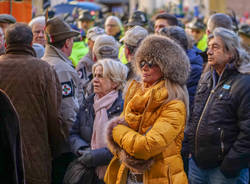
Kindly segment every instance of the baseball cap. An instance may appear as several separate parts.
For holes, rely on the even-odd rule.
[[[91,39],[89,40],[95,41],[98,36],[104,34],[105,33],[104,29],[101,28],[97,26],[96,27],[92,27],[92,28],[88,30],[87,35],[87,39]]]
[[[135,26],[133,27],[126,32],[124,37],[120,40],[120,42],[124,41],[125,44],[129,44],[128,45],[137,47],[139,42],[145,38],[148,35],[148,31],[147,30],[140,26]]]

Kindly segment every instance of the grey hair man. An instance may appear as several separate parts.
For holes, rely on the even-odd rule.
[[[62,126],[60,109],[61,101],[61,87],[57,77],[56,73],[49,64],[38,58],[34,57],[35,55],[34,51],[31,46],[33,37],[31,29],[26,24],[16,23],[9,26],[6,31],[6,54],[0,56],[0,88],[4,90],[9,96],[18,114],[20,122],[20,129],[22,152],[24,163],[24,177],[27,183],[47,184],[51,183],[51,171],[52,166],[51,162],[52,158],[56,158],[60,152],[58,149],[64,142],[66,138],[62,130]]]
[[[118,42],[119,40],[121,35],[122,27],[122,23],[120,19],[116,16],[108,16],[106,20],[104,26],[105,24],[105,31],[108,35],[113,36]]]
[[[233,24],[231,18],[227,15],[223,13],[216,13],[212,15],[211,15],[208,20],[206,31],[207,36],[213,32],[217,27],[221,27],[229,30],[233,30]],[[201,53],[201,55],[203,58],[204,63],[203,65],[204,71],[207,71],[208,67],[209,68],[207,64],[208,60],[207,50],[205,50],[205,51]]]
[[[246,51],[241,48],[239,38],[233,31],[223,28],[217,28],[208,36],[208,62],[209,70],[202,75],[198,86],[190,122],[187,127],[187,133],[189,140],[189,144],[192,157],[189,162],[189,180],[190,184],[201,183],[207,184],[220,183],[234,184],[239,182],[241,183],[248,184],[248,165],[250,162],[250,97],[250,75],[246,75],[250,70],[242,70],[249,64],[250,58]]]
[[[133,69],[133,62],[135,53],[140,44],[142,40],[148,36],[148,31],[142,27],[140,26],[135,26],[131,28],[125,33],[125,36],[119,41],[122,42],[123,40],[124,44],[124,50],[126,58],[128,62],[127,64],[126,64],[129,69],[129,74],[128,72],[127,80],[133,79],[136,78],[136,75]]]
[[[45,24],[45,18],[44,16],[34,17],[29,23],[30,28],[31,27],[33,35],[33,44],[36,43],[40,44],[44,46],[45,46],[46,41],[45,38],[44,30]]]
[[[70,26],[64,21],[57,17],[48,21],[46,25],[45,31],[47,42],[45,49],[45,53],[42,59],[48,63],[54,68],[56,72],[61,85],[62,102],[61,109],[63,117],[63,122],[67,124],[69,131],[75,121],[78,111],[83,98],[83,90],[80,81],[79,77],[73,66],[71,61],[68,58],[72,52],[73,42],[73,38],[79,34],[79,32],[72,30]],[[54,164],[53,173],[57,173],[52,178],[53,183],[56,182],[62,183],[63,177],[68,164],[72,160],[72,156],[69,148],[69,144],[65,144],[60,156],[54,160]]]

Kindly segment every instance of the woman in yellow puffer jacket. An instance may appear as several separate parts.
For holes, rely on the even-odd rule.
[[[114,156],[108,167],[104,180],[108,184],[134,184],[138,183],[151,184],[187,184],[188,182],[184,171],[182,158],[180,153],[184,132],[184,127],[187,120],[188,112],[188,93],[185,85],[188,78],[190,68],[189,61],[185,53],[176,43],[165,37],[153,35],[147,37],[141,44],[136,53],[135,60],[136,68],[141,75],[141,82],[133,81],[127,91],[124,103],[124,110],[120,117],[111,120],[107,130],[107,139],[109,148]]]

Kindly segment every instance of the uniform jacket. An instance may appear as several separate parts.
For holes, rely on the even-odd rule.
[[[85,100],[84,101],[81,107],[77,116],[77,119],[73,126],[71,131],[70,132],[70,143],[72,152],[76,154],[77,156],[77,151],[82,148],[86,148],[90,147],[91,139],[92,138],[93,126],[95,115],[93,104],[94,102],[94,95],[96,94],[92,94]],[[93,157],[93,164],[95,167],[98,166],[107,165],[110,161],[113,156],[111,152],[106,148],[101,148],[92,151]],[[108,118],[110,119],[115,116],[120,115],[121,111],[122,113],[123,105],[122,93],[120,90],[119,93],[118,97],[113,104],[110,109],[109,108],[107,112],[108,114]]]
[[[93,59],[92,61],[91,51],[89,51],[79,62],[76,68],[76,70],[78,74],[81,81],[81,85],[83,86],[83,91],[84,89],[85,95],[86,97],[94,92],[92,91],[87,91],[89,87],[90,83],[93,78],[92,71],[92,67],[94,63]]]
[[[77,73],[73,67],[72,62],[58,49],[50,45],[46,45],[45,54],[43,58],[42,59],[48,62],[55,70],[58,76],[59,80],[61,84],[62,92],[62,103],[61,108],[63,119],[64,122],[68,124],[69,129],[71,128],[73,123],[76,119],[76,116],[83,98],[83,91],[81,86],[79,77]]]
[[[167,90],[165,87],[163,80],[143,93],[142,84],[133,80],[126,94],[124,105],[124,110],[120,118],[114,119],[110,124],[107,131],[108,142],[109,148],[114,155],[108,167],[104,180],[108,184],[126,184],[128,170],[143,173],[143,184],[154,184],[179,183],[186,184],[188,183],[186,175],[183,168],[183,163],[180,152],[186,117],[186,111],[184,103],[178,100],[173,100],[167,103],[164,103],[167,97]],[[140,112],[141,116],[133,114],[132,112]],[[144,99],[148,99],[146,107]]]
[[[24,177],[23,160],[22,156],[21,147],[20,133],[19,124],[19,120],[18,115],[14,107],[6,93],[0,89],[0,179],[1,183],[16,184],[25,184]]]
[[[203,74],[199,83],[195,99],[193,112],[191,115],[191,120],[187,128],[187,134],[189,138],[190,149],[196,163],[200,168],[214,168],[219,166],[226,177],[235,177],[242,168],[246,168],[250,158],[250,104],[250,75],[240,73],[231,65],[228,64],[221,77],[217,76],[213,70]]]
[[[56,157],[60,151],[58,149],[65,140],[63,135],[60,114],[61,94],[60,85],[55,72],[52,67],[45,62],[35,57],[35,53],[31,46],[27,45],[12,45],[7,46],[6,53],[0,57],[0,88],[6,91],[9,96],[19,115],[23,156],[25,173],[26,184],[50,184],[51,180],[51,164],[52,156]]]

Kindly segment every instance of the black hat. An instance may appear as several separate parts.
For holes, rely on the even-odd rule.
[[[248,24],[242,24],[240,27],[238,32],[241,34],[246,35],[244,36],[250,37],[250,25]]]
[[[203,19],[195,18],[196,19],[192,19],[194,20],[192,21],[188,24],[188,28],[192,29],[201,30],[205,30],[206,26],[203,22]]]
[[[78,20],[83,21],[90,21],[94,20],[89,11],[90,10],[84,10],[80,11]]]
[[[9,14],[0,14],[0,23],[16,23],[16,19],[11,15]]]
[[[129,19],[127,24],[125,25],[129,26],[133,26],[137,25],[142,26],[146,25],[148,22],[147,17],[145,13],[141,11],[135,11]]]

